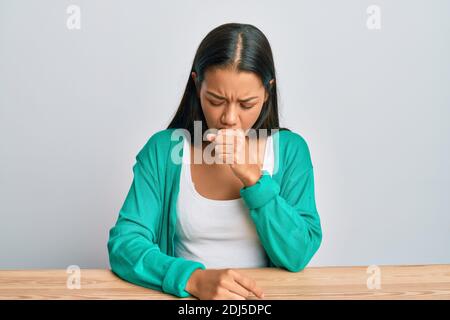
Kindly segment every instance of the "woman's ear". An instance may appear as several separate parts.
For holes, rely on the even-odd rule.
[[[274,79],[271,79],[269,82],[270,89],[272,88],[274,83]],[[265,97],[264,102],[266,102],[269,96],[270,95],[266,92],[268,91],[265,92]]]
[[[200,89],[197,84],[197,76],[196,72],[192,72],[191,75],[193,79],[196,89],[196,91],[199,98],[200,95]]]

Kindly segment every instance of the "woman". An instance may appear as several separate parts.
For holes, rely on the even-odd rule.
[[[115,226],[111,229],[108,246],[111,268],[119,277],[136,284],[181,297],[195,296],[200,299],[245,299],[251,294],[263,299],[264,293],[254,280],[244,276],[233,268],[279,267],[294,272],[303,270],[320,246],[322,238],[321,226],[315,203],[313,168],[307,143],[299,134],[279,127],[275,70],[270,45],[263,33],[253,25],[230,23],[219,26],[206,35],[196,53],[188,82],[180,105],[168,128],[153,134],[137,155],[133,169],[134,179]],[[181,151],[182,161],[175,160],[176,151]],[[207,149],[215,161],[206,161]],[[199,124],[201,135],[198,140]]]

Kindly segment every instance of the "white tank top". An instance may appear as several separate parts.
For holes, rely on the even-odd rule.
[[[191,177],[190,162],[190,141],[184,135],[183,157],[180,178],[179,195],[177,201],[177,218],[175,238],[175,256],[201,262],[208,268],[218,269],[225,268],[260,268],[269,266],[269,260],[260,241],[253,221],[250,216],[249,210],[241,198],[229,200],[215,200],[207,198],[197,192]],[[272,176],[274,163],[272,136],[268,136],[263,163],[263,169],[268,171]]]

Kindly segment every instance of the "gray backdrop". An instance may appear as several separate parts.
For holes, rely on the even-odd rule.
[[[450,1],[221,1],[180,1],[42,0],[38,1],[0,0],[0,268],[64,268],[73,264],[86,268],[109,268],[107,250],[108,230],[114,224],[132,181],[132,167],[137,153],[151,135],[167,126],[180,100],[198,44],[211,29],[226,22],[253,23],[266,34],[273,48],[279,87],[281,123],[303,136],[309,145],[315,170],[316,200],[323,227],[323,244],[309,266],[450,263],[450,151],[450,61]],[[374,3],[381,9],[381,29],[368,29],[366,9]],[[81,29],[68,29],[68,5],[77,5],[81,10]]]

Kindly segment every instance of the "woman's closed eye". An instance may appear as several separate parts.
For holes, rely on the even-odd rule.
[[[254,105],[247,105],[243,104],[240,106],[244,109],[250,109],[254,107]]]
[[[220,102],[214,101],[209,100],[210,104],[216,106],[218,106],[222,105],[225,101]],[[254,107],[254,105],[242,104],[241,103],[241,107],[244,109],[250,109]]]
[[[221,105],[225,102],[223,101],[220,102],[214,101],[209,100],[209,101],[212,105],[217,106]]]

